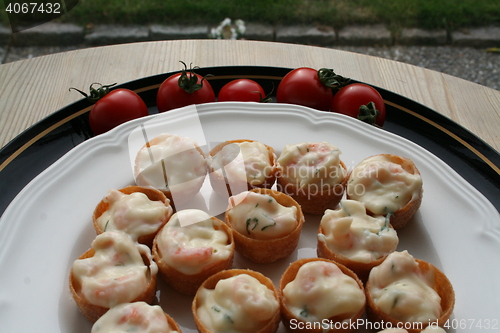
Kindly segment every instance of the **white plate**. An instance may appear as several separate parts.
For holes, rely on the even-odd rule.
[[[254,139],[274,147],[278,154],[285,145],[308,141],[327,141],[341,148],[343,160],[350,169],[365,157],[380,153],[392,153],[409,157],[415,162],[423,177],[425,193],[422,205],[411,224],[399,232],[400,242],[399,250],[406,249],[417,258],[429,261],[444,271],[453,284],[456,294],[456,304],[449,332],[463,332],[478,331],[478,325],[490,325],[500,329],[499,317],[500,301],[500,215],[488,200],[441,160],[419,146],[405,139],[348,117],[291,105],[240,103],[213,103],[166,112],[158,116],[135,120],[87,141],[76,147],[29,183],[12,202],[0,220],[0,331],[5,333],[34,332],[90,332],[91,326],[79,312],[68,290],[68,274],[73,261],[88,248],[95,235],[91,222],[91,215],[94,207],[109,189],[123,187],[133,182],[129,150],[134,153],[144,139],[134,136],[139,125],[144,124],[149,137],[158,131],[170,132],[193,137],[201,144],[236,139]],[[315,256],[316,234],[319,218],[307,216],[306,223],[298,248],[290,257],[271,265],[259,266],[237,257],[234,266],[255,269],[277,281],[290,262],[302,257]],[[190,312],[191,298],[179,295],[160,282],[158,296],[162,307],[177,320],[185,333],[196,331]],[[218,207],[208,197],[207,206]]]

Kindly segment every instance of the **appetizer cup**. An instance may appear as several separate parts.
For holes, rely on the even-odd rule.
[[[175,290],[185,295],[193,295],[205,279],[219,271],[231,268],[234,255],[234,242],[232,232],[226,223],[201,211],[192,209],[180,211],[174,214],[168,223],[158,233],[154,241],[152,250],[154,259],[158,265],[162,279]],[[182,226],[181,221],[188,222],[194,222],[193,224]]]
[[[390,217],[390,222],[394,229],[399,229],[405,226],[411,219],[421,205],[423,194],[422,179],[419,171],[414,163],[411,159],[397,155],[391,154],[379,154],[365,159],[358,164],[351,172],[348,177],[346,194],[347,198],[363,202],[368,212],[373,215],[381,215]]]
[[[160,191],[155,189],[138,186],[128,186],[117,191],[127,196],[120,196],[115,190],[111,190],[106,197],[102,199],[96,207],[92,215],[93,225],[98,235],[109,230],[120,230],[125,232],[140,243],[151,247],[154,238],[161,227],[166,223],[173,213],[173,209],[170,205],[170,200]],[[148,198],[141,198],[133,200],[126,200],[133,193],[143,193]],[[119,207],[117,212],[110,210],[117,202]],[[112,222],[116,218],[118,223]],[[153,217],[150,213],[155,212]],[[119,202],[124,202],[121,206]],[[130,217],[125,216],[130,215]]]
[[[388,256],[384,263],[372,269],[365,288],[367,299],[367,309],[368,319],[374,322],[380,322],[389,323],[394,327],[407,327],[409,333],[419,333],[431,323],[442,327],[450,317],[454,308],[455,298],[453,287],[451,283],[444,273],[428,262],[410,257],[414,262],[409,261],[399,265],[396,256],[409,256],[406,250],[400,253],[396,252]],[[377,289],[387,291],[392,289],[391,283],[392,277],[388,275],[410,274],[410,277],[404,275],[405,281],[404,285],[406,289],[412,288],[408,281],[414,276],[422,281],[415,284],[418,286],[427,285],[427,291],[424,290],[419,296],[422,301],[416,299],[417,292],[412,292],[411,297],[412,301],[405,301],[404,297],[404,293],[397,291],[397,296],[392,300],[390,295],[377,297],[386,298],[382,301],[391,303],[390,313],[384,309],[383,303],[378,304],[375,294]],[[426,318],[422,320],[406,320],[400,316],[410,315],[414,317],[427,315],[413,311],[413,309],[421,309],[420,305],[424,301],[429,302],[430,294],[437,295],[433,297],[434,305],[438,306],[439,310],[436,318]],[[395,307],[401,304],[409,309],[400,310]],[[430,306],[425,306],[425,312],[429,312]],[[389,273],[383,273],[384,270]],[[385,263],[386,267],[382,267]]]
[[[220,196],[225,197],[238,194],[240,189],[249,190],[255,188],[271,188],[274,184],[276,180],[276,158],[273,148],[254,140],[229,140],[221,143],[215,146],[209,153],[210,169],[209,176],[212,187]]]
[[[108,311],[95,322],[90,333],[126,332],[142,330],[142,332],[150,332],[175,333],[181,333],[180,327],[171,316],[164,312],[159,305],[150,305],[144,302],[133,302],[120,304],[112,308]]]
[[[129,236],[119,231],[108,231],[96,237],[90,249],[80,256],[71,269],[69,279],[69,287],[72,295],[80,311],[89,321],[93,323],[116,304],[127,302],[135,302],[142,301],[150,304],[155,300],[156,290],[157,266],[154,262],[149,249],[145,245],[134,243]],[[145,283],[142,289],[137,289],[136,284],[129,284],[131,273],[126,271],[120,276],[116,275],[106,278],[110,281],[104,281],[103,278],[95,277],[98,283],[90,282],[86,291],[83,280],[90,272],[90,275],[102,269],[103,265],[108,269],[128,267],[133,256],[137,262],[138,255],[142,260],[143,267],[138,267],[143,271]],[[109,256],[109,248],[115,246],[111,243],[119,244],[117,250],[112,252],[108,260],[104,256]],[[91,300],[85,295],[94,295],[98,302]],[[130,240],[121,241],[119,233]],[[97,260],[96,265],[91,261]],[[95,256],[99,251],[99,257]],[[124,244],[128,250],[124,249]]]
[[[192,311],[197,328],[200,333],[216,333],[220,330],[235,331],[247,333],[273,333],[278,330],[280,319],[280,308],[278,298],[278,293],[272,281],[260,273],[255,271],[244,269],[232,269],[219,272],[205,280],[194,297],[192,305]]]
[[[297,144],[285,146],[277,161],[278,165],[277,190],[290,196],[300,204],[304,213],[320,215],[327,209],[332,209],[336,207],[344,195],[347,178],[347,169],[344,163],[339,159],[340,151],[337,147],[325,142],[306,142]]]
[[[259,189],[257,188],[230,198],[230,205],[229,209],[225,211],[225,220],[231,228],[235,243],[236,251],[253,262],[261,264],[268,264],[289,256],[297,247],[303,225],[305,220],[300,205],[291,197],[283,193],[269,189]],[[291,223],[284,234],[272,235],[268,237],[264,234],[273,232],[272,228],[279,228],[280,219],[283,220],[283,216],[274,218],[273,211],[269,212],[265,210],[267,205],[272,205],[270,209],[273,210],[279,208],[294,211],[294,215],[289,217],[286,223]],[[256,196],[260,201],[255,203],[251,202],[252,210],[248,212],[244,211],[242,215],[235,212],[239,205],[245,203],[245,199],[250,198],[252,194],[260,194]],[[242,196],[244,197],[242,203],[231,203]],[[259,224],[263,218],[270,221],[265,221],[266,225]],[[258,205],[262,211],[254,211]]]
[[[352,323],[356,322],[364,315],[366,302],[363,284],[356,274],[341,264],[322,258],[307,258],[297,260],[290,265],[283,274],[279,283],[281,314],[282,321],[289,332],[319,333],[348,332],[354,331]],[[291,283],[298,283],[298,286],[294,285],[287,290],[287,286]],[[300,304],[300,309],[293,306]],[[321,316],[328,316],[326,319]]]
[[[182,209],[182,205],[186,204],[198,194],[204,182],[208,168],[205,154],[199,146],[193,139],[173,134],[163,133],[147,142],[138,152],[135,160],[134,173],[135,180],[137,185],[159,189],[167,196],[175,210]]]
[[[375,216],[368,215],[363,203],[351,200],[341,200],[340,207],[334,210],[326,210],[321,220],[318,232],[317,253],[318,257],[329,259],[344,265],[353,271],[365,283],[372,268],[381,264],[390,253],[396,250],[399,240],[396,232],[391,226],[387,217],[381,216]]]

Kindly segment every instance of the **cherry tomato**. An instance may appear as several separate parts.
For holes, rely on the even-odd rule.
[[[115,127],[130,120],[149,115],[148,109],[145,103],[138,94],[128,89],[120,89],[110,90],[109,88],[116,84],[106,85],[100,85],[97,89],[93,87],[97,83],[93,83],[90,87],[90,95],[76,88],[69,88],[79,92],[83,95],[90,101],[95,103],[92,107],[89,116],[89,123],[92,130],[96,135],[106,132]]]
[[[378,91],[374,88],[368,85],[360,83],[353,83],[341,88],[335,95],[332,100],[331,107],[331,111],[348,115],[378,126],[382,126],[385,120],[386,114],[386,109],[383,99]],[[369,102],[373,102],[376,111],[370,110],[371,106]],[[363,106],[368,106],[368,110],[364,109],[359,108]]]
[[[320,110],[329,110],[333,96],[331,89],[326,86],[320,81],[317,70],[311,68],[303,67],[302,68],[294,69],[287,74],[286,74],[278,86],[276,97],[276,101],[279,103],[285,103],[296,104],[309,107]]]
[[[148,115],[148,109],[146,105],[139,95],[132,91],[127,89],[117,89],[110,92],[96,102],[92,108],[89,115],[89,120],[92,131],[96,134],[101,134],[127,121]]]
[[[189,73],[186,67],[181,73],[175,74],[167,78],[160,86],[157,95],[157,105],[159,112],[162,112],[173,109],[193,104],[201,104],[215,101],[215,95],[213,89],[207,80],[197,74],[190,68]]]
[[[254,102],[261,102],[266,96],[264,91],[262,87],[256,82],[252,80],[246,79],[237,79],[232,81],[231,81],[224,85],[219,92],[218,97],[218,101],[231,101]]]

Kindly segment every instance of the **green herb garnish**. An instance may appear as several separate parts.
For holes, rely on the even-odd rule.
[[[399,296],[401,295],[396,295],[393,301],[392,308],[393,309],[394,309],[399,299]]]
[[[383,227],[381,228],[379,232],[377,232],[377,235],[380,236],[380,235],[384,230],[389,229],[390,225],[390,219],[393,214],[394,213],[388,213],[385,218],[385,223]]]
[[[256,228],[259,221],[257,218],[248,218],[246,221],[246,228],[247,234],[250,234],[252,229],[253,231]],[[251,223],[254,223],[253,227],[250,229],[249,230]]]
[[[274,219],[267,215],[263,213],[264,216],[268,219],[274,223],[265,226],[261,228],[261,231],[263,231],[269,227],[272,227],[276,225],[276,221]]]
[[[229,323],[234,324],[233,320],[232,319],[228,314],[224,314],[224,317]]]

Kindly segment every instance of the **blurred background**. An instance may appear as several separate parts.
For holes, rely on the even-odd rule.
[[[12,33],[7,12],[3,10],[0,15],[0,60],[4,63],[61,51],[117,43],[151,40],[191,38],[238,38],[309,44],[380,56],[440,71],[500,90],[500,0],[276,0],[146,0],[80,0],[74,7],[56,20],[21,32]]]

